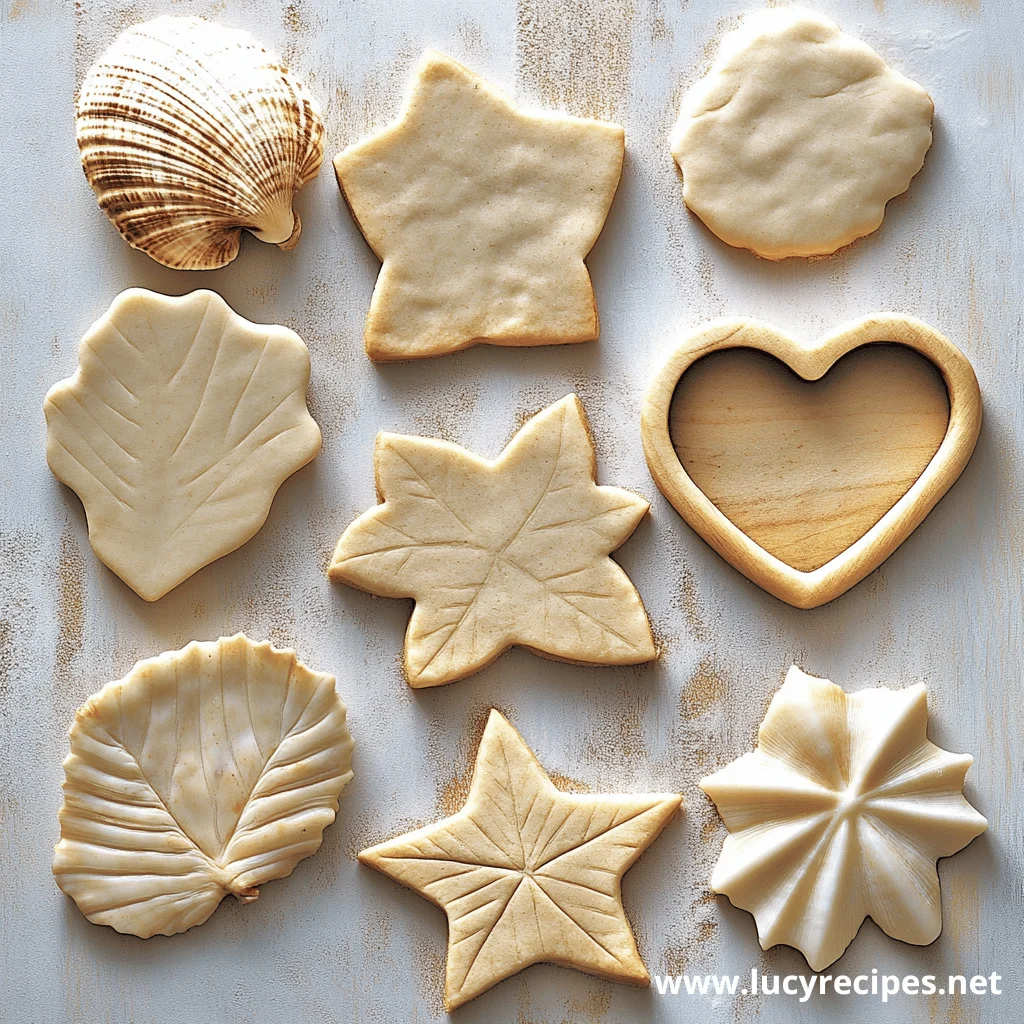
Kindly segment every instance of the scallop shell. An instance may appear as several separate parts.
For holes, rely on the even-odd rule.
[[[237,254],[243,229],[286,250],[295,246],[300,232],[300,218],[292,209],[294,193],[318,173],[323,158],[323,124],[315,101],[279,59],[244,32],[199,19],[164,16],[125,30],[87,72],[78,97],[76,127],[83,168],[101,206],[128,243],[167,267],[179,269],[214,269],[230,262]]]

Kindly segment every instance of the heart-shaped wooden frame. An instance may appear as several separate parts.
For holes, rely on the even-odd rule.
[[[652,379],[642,404],[641,433],[646,457],[653,480],[686,522],[732,566],[777,598],[799,608],[814,608],[835,599],[878,567],[911,534],[960,475],[973,453],[981,426],[981,396],[975,372],[964,354],[943,335],[916,318],[890,313],[876,313],[842,325],[817,342],[803,343],[764,323],[747,318],[717,319],[691,332]],[[866,533],[839,554],[814,571],[800,571],[775,557],[740,530],[700,489],[683,468],[670,436],[669,413],[676,387],[684,372],[698,359],[713,352],[731,348],[751,348],[774,356],[806,381],[820,380],[841,357],[857,348],[876,343],[899,344],[918,352],[939,370],[948,392],[950,412],[946,432],[938,450],[907,492]]]

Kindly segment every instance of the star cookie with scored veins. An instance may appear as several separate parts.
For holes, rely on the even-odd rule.
[[[416,600],[405,637],[404,669],[410,686],[423,687],[452,682],[483,668],[512,645],[523,645],[555,659],[585,664],[627,665],[652,660],[657,653],[643,601],[622,568],[609,557],[633,532],[649,508],[648,502],[629,491],[595,484],[595,452],[583,408],[571,394],[527,421],[497,459],[490,462],[455,444],[439,440],[385,433],[378,436],[375,454],[376,487],[381,503],[357,518],[341,536],[328,570],[330,578],[381,596]]]
[[[942,928],[937,859],[955,854],[987,829],[987,822],[961,794],[972,756],[948,752],[927,740],[927,701],[923,683],[900,690],[874,688],[848,694],[831,682],[805,674],[794,666],[773,698],[759,730],[757,747],[699,784],[717,806],[729,832],[711,879],[711,888],[754,915],[761,947],[789,944],[803,953],[813,971],[822,971],[841,956],[868,915],[889,936],[918,946],[933,942]]]
[[[382,262],[365,327],[365,350],[373,361],[391,361],[439,355],[482,343],[506,346],[529,346],[592,341],[600,334],[597,307],[585,259],[601,231],[618,184],[624,153],[624,131],[616,124],[544,111],[523,110],[490,83],[446,56],[429,50],[420,60],[397,121],[342,151],[333,161],[340,188],[365,239]]]
[[[449,1012],[534,963],[553,963],[616,981],[646,986],[650,977],[641,959],[621,902],[621,878],[678,811],[683,798],[676,794],[610,795],[568,794],[558,791],[523,739],[500,713],[492,709],[477,755],[470,792],[465,806],[453,816],[360,852],[359,860],[419,893],[444,910],[450,923],[444,1001]]]

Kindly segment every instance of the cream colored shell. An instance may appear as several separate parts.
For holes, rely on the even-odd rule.
[[[450,817],[360,852],[359,860],[407,886],[444,909],[449,925],[444,1005],[452,1011],[491,987],[535,963],[554,963],[620,982],[644,986],[650,982],[622,904],[621,878],[679,810],[683,799],[678,794],[568,794],[558,791],[523,739],[499,712],[491,710],[476,758],[470,791],[464,808]]]
[[[123,31],[86,74],[79,93],[76,123],[82,166],[101,206],[125,239],[163,265],[178,269],[203,270],[221,267],[236,257],[242,230],[249,230],[260,239],[290,250],[298,240],[301,222],[291,207],[295,192],[318,173],[322,160],[323,124],[315,101],[291,72],[247,33],[200,19],[165,16]]]
[[[108,684],[78,711],[70,732],[71,751],[65,762],[64,802],[60,812],[61,839],[56,846],[52,871],[60,888],[74,899],[89,921],[142,937],[179,933],[206,921],[229,892],[245,903],[257,899],[262,883],[289,875],[298,862],[318,850],[324,829],[335,820],[340,792],[351,778],[352,740],[346,726],[346,711],[331,676],[311,671],[291,652],[237,636],[212,642],[192,642],[186,648],[138,663],[124,679]]]
[[[868,45],[842,32],[834,22],[803,7],[768,8],[745,16],[740,28],[724,36],[713,69],[686,93],[670,149],[682,170],[685,202],[721,240],[771,259],[828,254],[880,227],[888,200],[905,191],[921,166],[931,142],[932,101],[923,88],[893,69]]]
[[[43,404],[47,425],[47,461],[54,474],[78,494],[87,513],[90,541],[97,556],[145,600],[156,601],[202,567],[243,545],[263,526],[280,483],[316,456],[321,442],[320,430],[305,406],[310,370],[309,352],[299,336],[284,327],[252,323],[236,314],[215,292],[197,291],[181,297],[166,297],[140,288],[123,291],[81,341],[77,373],[52,387]]]
[[[341,536],[329,568],[330,578],[382,596],[412,598],[416,603],[406,634],[404,666],[410,686],[432,686],[460,679],[484,667],[515,643],[556,658],[586,664],[636,664],[656,657],[654,642],[643,602],[623,569],[608,556],[630,536],[650,507],[645,500],[625,490],[595,484],[595,454],[581,403],[571,394],[528,420],[497,459],[490,462],[453,443],[386,433],[378,436],[375,457],[377,489],[381,502],[354,521]]]
[[[971,756],[951,753],[928,741],[926,691],[922,683],[899,691],[878,687],[848,694],[833,683],[805,674],[794,666],[773,698],[759,731],[757,748],[701,782],[701,787],[715,802],[729,832],[711,879],[711,888],[754,915],[762,948],[784,943],[801,950],[813,970],[822,970],[840,957],[868,915],[891,937],[920,946],[932,942],[941,930],[941,909],[936,860],[956,853],[987,828],[987,821],[961,795]]]

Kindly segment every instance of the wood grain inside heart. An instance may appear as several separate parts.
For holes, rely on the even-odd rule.
[[[911,487],[942,444],[950,419],[949,395],[940,373],[930,361],[902,344],[872,344],[846,354],[819,381],[805,381],[772,355],[749,348],[725,349],[700,358],[684,372],[673,394],[668,431],[682,466],[695,484],[737,527],[768,552],[801,572],[820,568],[865,534]]]

